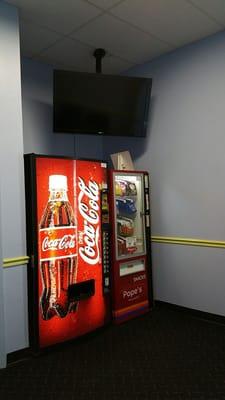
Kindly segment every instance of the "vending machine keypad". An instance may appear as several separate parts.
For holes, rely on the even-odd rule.
[[[103,289],[104,293],[108,293],[110,288],[110,235],[109,214],[108,197],[108,193],[107,189],[103,189],[102,192],[102,254],[103,276]]]
[[[105,291],[109,290],[110,282],[109,276],[110,274],[110,258],[109,254],[110,252],[109,245],[110,247],[109,238],[109,231],[105,230],[103,232],[103,250],[102,248],[103,258],[102,262],[103,266],[103,271],[104,287],[104,291]]]

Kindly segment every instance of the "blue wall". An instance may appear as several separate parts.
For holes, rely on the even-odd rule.
[[[148,134],[146,139],[112,140],[104,140],[104,150],[107,158],[110,152],[129,149],[134,158],[136,168],[149,170],[151,176],[152,222],[152,235],[186,237],[225,241],[225,120],[224,116],[225,92],[225,33],[223,32],[161,57],[156,60],[129,71],[130,75],[153,77],[152,101],[150,109]],[[153,266],[155,295],[158,299],[206,311],[225,315],[225,250],[209,248],[197,248],[163,244],[153,244]]]

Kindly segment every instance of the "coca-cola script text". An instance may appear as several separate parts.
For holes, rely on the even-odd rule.
[[[87,186],[83,178],[79,177],[78,180],[79,180],[78,184],[80,191],[78,197],[78,208],[79,212],[83,219],[83,245],[80,245],[79,249],[79,253],[83,260],[89,264],[94,265],[99,262],[99,222],[100,218],[99,195],[99,189],[98,184],[94,181],[89,181]]]

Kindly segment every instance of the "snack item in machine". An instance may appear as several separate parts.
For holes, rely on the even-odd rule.
[[[135,183],[125,180],[119,179],[121,180],[116,180],[115,185],[115,194],[118,196],[130,196],[137,195],[137,189]]]
[[[126,218],[117,218],[117,229],[118,235],[124,236],[125,237],[129,236],[133,236],[134,232],[134,224],[132,219]]]
[[[122,216],[134,219],[136,216],[137,208],[136,210],[135,200],[133,199],[127,198],[129,199],[116,199],[117,214],[121,216]]]

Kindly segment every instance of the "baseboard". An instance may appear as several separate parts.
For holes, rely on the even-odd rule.
[[[30,347],[26,348],[12,352],[7,354],[7,366],[30,358],[32,354]]]
[[[162,307],[170,309],[176,311],[189,314],[191,316],[195,318],[202,319],[209,322],[225,325],[225,316],[223,316],[198,310],[190,308],[185,307],[171,303],[166,302],[158,300],[155,300],[155,307]]]

